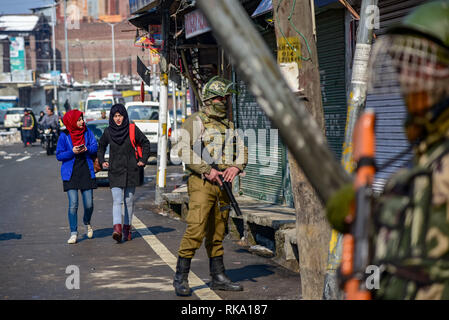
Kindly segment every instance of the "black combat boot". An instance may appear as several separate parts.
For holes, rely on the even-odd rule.
[[[178,257],[175,276],[174,277],[173,285],[175,289],[176,294],[179,296],[189,296],[193,293],[189,286],[188,281],[188,276],[190,268],[191,260],[191,258],[186,258]]]
[[[240,285],[231,281],[225,273],[225,270],[223,262],[223,256],[216,257],[210,258],[210,274],[212,278],[211,285],[211,289],[215,290],[234,291],[243,291],[243,287]]]

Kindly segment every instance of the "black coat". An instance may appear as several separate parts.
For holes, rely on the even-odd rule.
[[[139,185],[139,168],[137,165],[138,160],[137,159],[129,137],[124,141],[122,145],[118,145],[111,139],[108,126],[105,130],[99,142],[97,155],[99,162],[101,165],[105,162],[104,157],[107,145],[110,145],[109,158],[109,169],[108,176],[110,188],[117,187],[123,188],[128,187],[134,187]],[[135,128],[135,139],[137,144],[142,146],[142,158],[139,160],[146,164],[150,154],[150,143],[146,137],[136,125]]]

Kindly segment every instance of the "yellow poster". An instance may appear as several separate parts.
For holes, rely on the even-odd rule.
[[[278,38],[278,63],[284,63],[297,62],[299,68],[301,68],[301,44],[299,38],[293,37],[286,38]]]

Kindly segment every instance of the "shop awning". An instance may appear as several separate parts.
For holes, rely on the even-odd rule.
[[[132,16],[132,17],[128,19],[129,22],[138,28],[142,29],[146,29],[149,25],[160,25],[162,22],[162,16],[159,9],[158,8],[154,8],[148,12],[136,16]]]
[[[129,6],[131,14],[133,14],[142,13],[146,11],[154,8],[160,5],[161,1],[162,0],[129,0]]]

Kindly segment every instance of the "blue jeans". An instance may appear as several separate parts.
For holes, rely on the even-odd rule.
[[[71,189],[67,191],[67,193],[69,202],[68,215],[69,222],[70,228],[72,234],[77,232],[77,228],[78,222],[77,218],[78,202],[78,189]],[[84,225],[90,224],[91,217],[93,212],[93,192],[92,188],[87,190],[80,190],[82,195],[83,200],[84,212],[83,221]]]
[[[132,221],[134,203],[133,199],[135,191],[135,187],[131,187],[123,188],[115,187],[111,189],[113,200],[113,225],[122,224],[122,206],[124,203],[124,225],[131,225]]]

